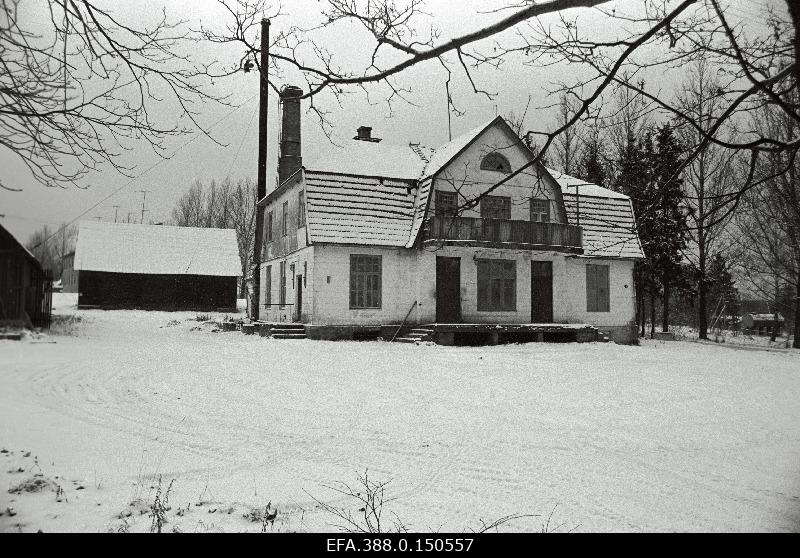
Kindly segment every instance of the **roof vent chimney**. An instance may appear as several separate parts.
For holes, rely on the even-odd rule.
[[[382,140],[379,138],[373,138],[371,135],[372,128],[367,126],[361,126],[357,128],[357,135],[353,139],[362,141],[373,142],[379,142]]]

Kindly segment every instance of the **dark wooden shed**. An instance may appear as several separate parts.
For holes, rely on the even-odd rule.
[[[113,308],[134,308],[168,310],[236,311],[237,283],[241,270],[236,233],[233,229],[220,229],[113,223],[84,222],[80,224],[73,268],[78,272],[78,307]]]
[[[43,269],[39,261],[8,231],[0,225],[0,325],[15,327],[49,327],[51,318],[52,302],[52,276],[48,270]]]

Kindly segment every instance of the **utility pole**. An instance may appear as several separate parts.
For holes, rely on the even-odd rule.
[[[114,220],[115,224],[117,222],[118,212],[119,205],[115,205],[111,206],[115,209],[115,216]]]
[[[139,192],[143,194],[142,206],[141,213],[140,224],[143,224],[144,213],[148,210],[145,209],[146,194],[151,191],[145,190],[139,190],[136,192]]]
[[[261,21],[260,80],[259,117],[258,148],[257,202],[266,196],[267,162],[268,86],[269,36],[270,20],[264,17]],[[253,255],[253,290],[250,308],[250,318],[255,321],[259,319],[260,289],[260,272],[263,223],[263,211],[256,205],[256,214],[254,248]],[[247,275],[243,279],[246,287]]]

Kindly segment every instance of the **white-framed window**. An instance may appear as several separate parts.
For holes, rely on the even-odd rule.
[[[550,222],[550,200],[538,198],[530,198],[530,220],[537,222]]]
[[[480,201],[480,212],[481,218],[488,219],[503,219],[507,220],[511,219],[511,198],[506,196],[498,196],[486,195]]]
[[[516,262],[513,260],[491,259],[476,260],[477,272],[477,311],[516,311]]]
[[[382,296],[382,255],[350,254],[350,309],[381,308]]]

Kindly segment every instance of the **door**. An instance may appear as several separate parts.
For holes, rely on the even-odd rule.
[[[531,261],[531,323],[553,323],[553,295],[552,272],[552,261]]]
[[[302,311],[303,289],[303,275],[298,274],[296,277],[297,286],[296,284],[296,297],[295,314],[294,319],[296,322],[300,322],[302,318]]]
[[[460,258],[452,257],[443,257],[437,256],[436,261],[436,323],[461,323],[460,284]]]

